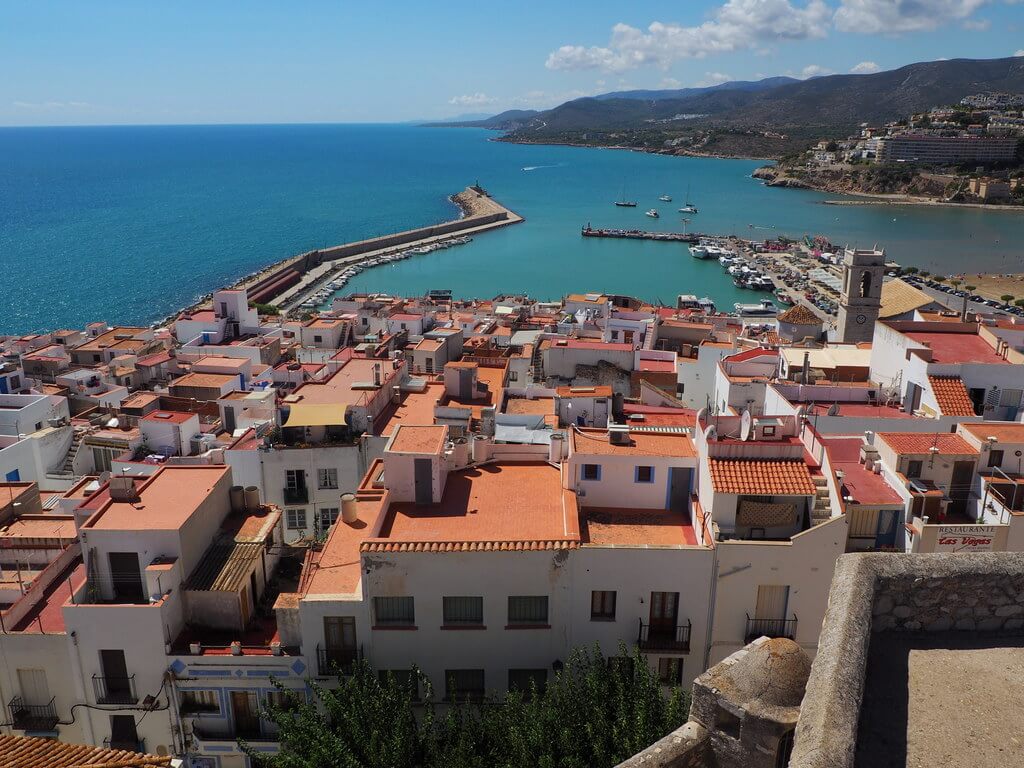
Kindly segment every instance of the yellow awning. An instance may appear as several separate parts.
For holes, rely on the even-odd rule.
[[[291,405],[287,420],[283,426],[290,427],[337,426],[346,425],[348,406],[343,404],[300,404]]]

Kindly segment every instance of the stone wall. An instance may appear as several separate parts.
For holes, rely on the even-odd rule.
[[[996,581],[988,572],[967,572],[958,574],[954,580],[943,576],[919,576],[912,578],[890,578],[879,581],[872,612],[872,631],[920,631],[975,630],[982,631],[1017,630],[1024,626],[1024,572],[1010,573]]]
[[[1020,633],[1024,610],[1024,553],[942,554],[900,554],[866,553],[843,555],[837,562],[818,648],[801,707],[789,768],[851,768],[854,763],[867,660],[872,632],[934,632],[960,629],[977,637],[986,630],[995,634]]]
[[[709,764],[707,731],[697,723],[690,721],[641,752],[619,764],[616,768],[703,768]]]

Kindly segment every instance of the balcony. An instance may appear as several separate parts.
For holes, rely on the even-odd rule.
[[[115,750],[120,750],[146,754],[146,749],[144,739],[127,740],[108,738],[103,741],[104,749]]]
[[[120,677],[93,675],[94,690],[97,703],[102,704],[114,704],[133,705],[138,702],[135,687],[134,675],[126,677]]]
[[[9,710],[12,727],[16,729],[31,732],[49,732],[54,730],[58,721],[53,697],[47,704],[37,705],[26,704],[21,696],[15,696],[9,703]]]
[[[640,620],[638,633],[637,644],[641,651],[648,652],[665,652],[688,653],[690,649],[690,638],[692,626],[691,621],[675,626],[653,626],[644,623]]]
[[[294,487],[285,487],[283,490],[284,504],[307,504],[309,497],[308,488],[304,487],[292,488]]]
[[[747,613],[745,640],[748,643],[759,637],[766,636],[770,638],[782,638],[795,639],[797,618],[794,614],[791,619],[768,618],[752,618]]]
[[[357,649],[325,648],[318,645],[317,650],[319,676],[324,677],[332,676],[336,674],[347,675],[353,674],[355,666],[362,658],[362,652],[361,647]]]

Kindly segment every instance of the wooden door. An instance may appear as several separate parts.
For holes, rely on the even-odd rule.
[[[677,625],[678,604],[679,596],[678,592],[652,592],[650,608],[650,632],[654,634],[674,632]]]
[[[231,691],[231,703],[236,735],[241,737],[248,736],[258,736],[260,732],[260,723],[255,693],[242,691]]]

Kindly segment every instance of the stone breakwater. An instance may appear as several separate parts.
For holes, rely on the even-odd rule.
[[[460,208],[460,218],[410,230],[307,252],[290,257],[246,277],[230,287],[248,289],[250,301],[262,304],[272,304],[285,296],[311,292],[329,270],[322,269],[329,264],[357,264],[396,247],[412,248],[449,236],[473,234],[525,221],[522,217],[498,203],[483,189],[475,185],[449,197]],[[207,295],[183,312],[209,307],[211,296]]]

